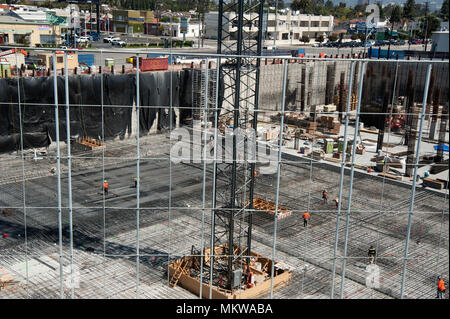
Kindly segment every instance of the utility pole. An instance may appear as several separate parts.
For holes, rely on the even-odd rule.
[[[277,30],[278,18],[277,14],[278,12],[278,0],[276,0],[275,7],[275,27],[274,31],[275,29],[274,36],[274,47],[276,47]]]
[[[424,33],[424,50],[426,53],[427,47],[427,41],[428,25],[428,6],[429,2],[427,1],[425,4],[425,15],[426,27]]]
[[[200,1],[202,0],[198,0],[198,5],[197,9],[198,15],[198,30],[199,28],[198,35],[198,48],[200,48],[201,36],[201,23],[200,6]]]

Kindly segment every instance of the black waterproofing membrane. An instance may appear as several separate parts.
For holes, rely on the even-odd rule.
[[[104,135],[105,139],[123,138],[132,131],[132,107],[136,99],[136,74],[103,74],[103,93],[102,89],[102,75],[95,75],[77,75],[69,76],[69,109],[71,138],[89,137],[99,139]],[[22,141],[24,149],[49,146],[51,142],[56,140],[54,92],[53,76],[49,77],[17,78],[0,79],[0,153],[20,150]],[[190,69],[181,71],[141,73],[139,78],[140,116],[140,135],[148,133],[158,113],[157,130],[163,130],[170,127],[170,108],[179,107],[181,125],[188,118],[192,116],[192,102]],[[63,76],[58,76],[57,81],[59,112],[59,132],[61,141],[66,141],[66,127],[65,80]],[[221,107],[224,93],[223,78],[219,85],[219,108]],[[175,112],[172,111],[173,128],[176,120]],[[20,138],[21,125],[23,131],[23,142]],[[102,97],[103,99],[103,119],[102,116]],[[102,133],[102,119],[104,124]]]

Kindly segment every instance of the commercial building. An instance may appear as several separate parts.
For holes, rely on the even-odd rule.
[[[154,13],[151,11],[127,10],[113,10],[113,25],[112,29],[114,32],[127,33],[142,33],[144,30],[144,23],[149,23],[154,22]]]
[[[289,41],[298,41],[305,35],[311,38],[315,38],[321,35],[326,36],[333,31],[334,16],[320,16],[301,14],[295,14],[288,10],[286,14],[278,14],[272,13],[266,14],[267,19],[263,26],[266,33],[266,40],[273,40],[274,38],[282,43]],[[205,36],[209,38],[213,38],[217,36],[218,17],[218,12],[210,12],[205,15]],[[254,32],[257,28],[258,22],[256,18],[251,25],[247,25],[243,27],[244,32]],[[229,32],[236,35],[237,29],[237,25],[226,24],[223,26]],[[225,18],[229,20],[234,19],[235,15],[227,12]],[[246,14],[245,19],[252,19],[251,14]]]
[[[19,44],[32,46],[36,46],[36,44],[61,44],[61,34],[63,29],[65,30],[67,26],[61,25],[55,25],[47,21],[42,21],[36,22],[28,21],[7,15],[0,15],[0,44],[7,45]]]

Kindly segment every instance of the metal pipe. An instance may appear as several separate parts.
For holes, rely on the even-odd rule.
[[[203,130],[204,128],[203,141],[204,139],[203,146],[203,170],[202,193],[202,210],[201,233],[201,252],[200,275],[200,279],[199,298],[202,299],[203,277],[203,273],[204,251],[204,230],[205,208],[205,204],[206,182],[206,166],[207,162],[206,160],[207,138],[207,121],[208,99],[208,92],[209,70],[209,61],[206,57],[206,63],[205,67],[206,71],[205,80],[205,94],[204,117],[204,125]],[[202,72],[201,68],[199,72]]]
[[[103,72],[100,73],[101,93],[101,102],[102,124],[102,144],[103,142],[102,149],[102,181],[106,181],[104,166],[105,147],[104,146],[105,141],[104,134],[104,79]],[[103,189],[102,194],[102,210],[103,214],[102,218],[103,224],[103,261],[105,261],[106,255],[106,208],[105,193]],[[103,61],[103,53],[101,50],[100,55],[100,61]],[[104,279],[103,285],[104,284],[103,288],[106,286],[106,275]],[[105,270],[105,276],[107,272]]]
[[[419,128],[419,134],[417,142],[417,146],[416,150],[414,168],[412,191],[409,212],[408,219],[408,223],[405,248],[402,277],[401,286],[400,298],[403,299],[404,295],[405,282],[406,278],[407,262],[411,229],[413,213],[415,192],[416,187],[418,163],[419,162],[420,148],[422,136],[423,128],[424,117],[426,108],[428,93],[430,79],[432,67],[431,62],[428,66],[427,71],[425,86],[424,90],[423,101],[421,116]]]
[[[216,175],[217,174],[213,173],[212,187],[213,191],[212,198],[211,221],[211,237],[210,248],[211,246],[210,255],[210,285],[209,298],[212,299],[212,288],[214,260],[214,238],[215,234],[214,230],[215,224],[215,211],[214,211],[216,203]],[[216,68],[216,90],[215,103],[214,138],[214,149],[213,172],[217,172],[217,147],[218,125],[218,118],[220,110],[218,107],[218,94],[220,86],[220,68],[221,60],[222,59],[218,58]]]
[[[70,119],[69,96],[69,85],[67,61],[67,52],[64,52],[64,66],[66,71],[65,74],[65,91],[66,113],[66,130],[67,152],[68,180],[68,190],[69,212],[69,221],[70,243],[70,261],[71,283],[71,299],[75,298],[74,297],[74,288],[73,265],[73,234],[72,211],[72,193],[71,170],[71,153],[70,149],[71,145],[70,140]]]
[[[337,252],[339,236],[339,231],[341,211],[342,195],[344,177],[347,142],[347,136],[349,119],[349,115],[351,99],[351,95],[353,83],[353,76],[355,64],[356,62],[352,61],[350,70],[349,79],[349,83],[347,101],[346,111],[343,147],[343,151],[341,163],[340,172],[339,191],[338,210],[336,220],[336,226],[334,248],[334,254],[332,271],[331,284],[331,290],[330,299],[334,298],[335,281],[336,265]]]
[[[57,201],[58,209],[57,207],[58,221],[59,250],[59,260],[60,282],[60,297],[62,300],[64,296],[63,291],[63,261],[62,238],[62,214],[61,185],[61,168],[60,145],[59,122],[58,88],[57,81],[56,57],[56,53],[53,52],[53,69],[54,75],[53,79],[54,89],[54,102],[55,106],[54,110],[55,114],[55,124],[56,146],[57,172]]]
[[[340,298],[343,299],[345,278],[346,265],[346,261],[348,242],[349,225],[350,221],[351,207],[352,191],[354,171],[354,167],[356,147],[356,143],[358,134],[359,126],[359,120],[361,101],[363,84],[364,80],[364,74],[366,62],[362,62],[360,73],[360,80],[358,90],[358,97],[356,117],[355,125],[354,138],[352,148],[352,159],[350,175],[350,181],[348,202],[346,220],[346,224],[344,244],[344,252],[342,268],[342,274],[340,292]],[[338,207],[343,203],[339,202]]]
[[[140,98],[139,93],[140,85],[139,78],[140,74],[139,54],[137,54],[136,59],[137,59],[136,66],[136,127],[136,156],[137,154],[136,163],[136,177],[137,181],[136,186],[136,298],[139,299],[139,261],[140,263],[139,252],[140,247],[139,244],[139,229],[140,207],[140,125]]]
[[[285,104],[286,91],[287,71],[287,65],[288,65],[287,61],[284,61],[283,79],[282,94],[282,104],[280,124],[279,143],[278,155],[277,164],[277,175],[276,198],[275,203],[274,226],[273,244],[272,251],[271,276],[270,294],[270,298],[273,298],[273,290],[274,268],[276,247],[277,222],[277,217],[279,201],[280,172],[281,168],[281,154],[283,135],[284,120]]]
[[[26,278],[27,296],[28,296],[29,275],[28,272],[28,258],[27,235],[27,225],[26,202],[26,197],[25,180],[24,157],[23,136],[23,132],[21,104],[20,85],[20,79],[19,75],[18,66],[17,47],[15,51],[16,65],[17,75],[18,101],[19,120],[20,136],[21,161],[22,165],[22,187],[23,207],[22,207],[24,215],[24,231],[25,253]]]

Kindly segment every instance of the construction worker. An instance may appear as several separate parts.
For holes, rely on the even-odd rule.
[[[334,200],[335,204],[336,204],[336,208],[339,208],[339,199],[337,196]]]
[[[104,190],[104,194],[107,195],[108,193],[109,185],[107,181],[108,180],[104,180],[103,186]]]
[[[328,193],[326,189],[324,191],[323,189],[322,197],[325,205],[327,203],[328,197]]]
[[[444,299],[445,289],[446,289],[445,286],[443,279],[439,275],[438,280],[437,295],[437,299]]]
[[[374,262],[375,257],[376,253],[376,249],[372,246],[371,245],[368,251],[368,255],[370,259],[370,264],[373,264]]]
[[[302,216],[303,218],[304,223],[304,227],[306,227],[308,223],[308,219],[310,222],[311,217],[309,213],[308,212],[304,212]]]

